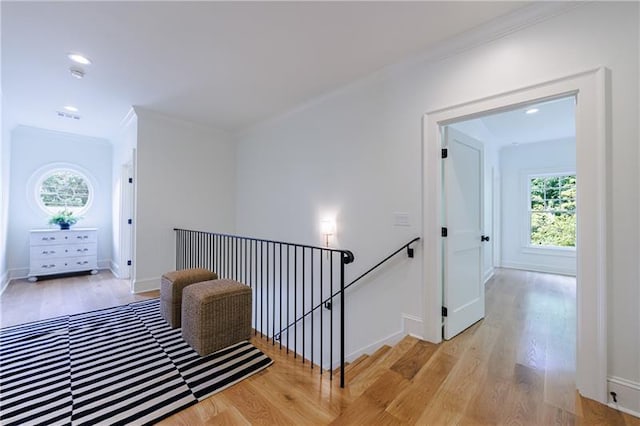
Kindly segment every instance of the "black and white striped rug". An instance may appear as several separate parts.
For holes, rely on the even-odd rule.
[[[0,330],[0,425],[46,424],[50,425],[151,424],[187,407],[269,366],[273,361],[248,342],[243,342],[202,358],[181,338],[180,329],[171,329],[160,315],[158,298],[127,305],[16,326]]]

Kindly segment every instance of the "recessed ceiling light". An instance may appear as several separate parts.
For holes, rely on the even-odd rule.
[[[540,110],[537,108],[530,108],[525,111],[526,114],[534,114],[538,112]]]
[[[68,106],[64,106],[64,109],[70,112],[77,112],[79,111],[77,107],[70,105],[66,105]]]
[[[71,53],[67,54],[68,58],[77,63],[84,65],[91,65],[92,61],[88,58],[83,55],[76,53]]]

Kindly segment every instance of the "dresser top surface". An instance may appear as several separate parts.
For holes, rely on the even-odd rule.
[[[63,233],[71,231],[71,232],[75,231],[80,232],[93,231],[97,231],[97,228],[74,228],[67,230],[63,230],[52,228],[48,228],[50,229],[34,229],[29,231],[29,232],[34,233],[47,233],[56,232]]]

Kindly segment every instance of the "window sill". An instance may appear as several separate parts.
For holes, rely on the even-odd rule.
[[[543,255],[549,255],[569,257],[576,257],[576,248],[564,247],[542,246],[526,246],[521,249],[522,253],[530,254]]]

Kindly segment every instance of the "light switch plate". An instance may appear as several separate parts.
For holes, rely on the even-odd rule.
[[[410,226],[409,214],[404,212],[395,212],[394,215],[394,226],[403,226],[407,227]]]

